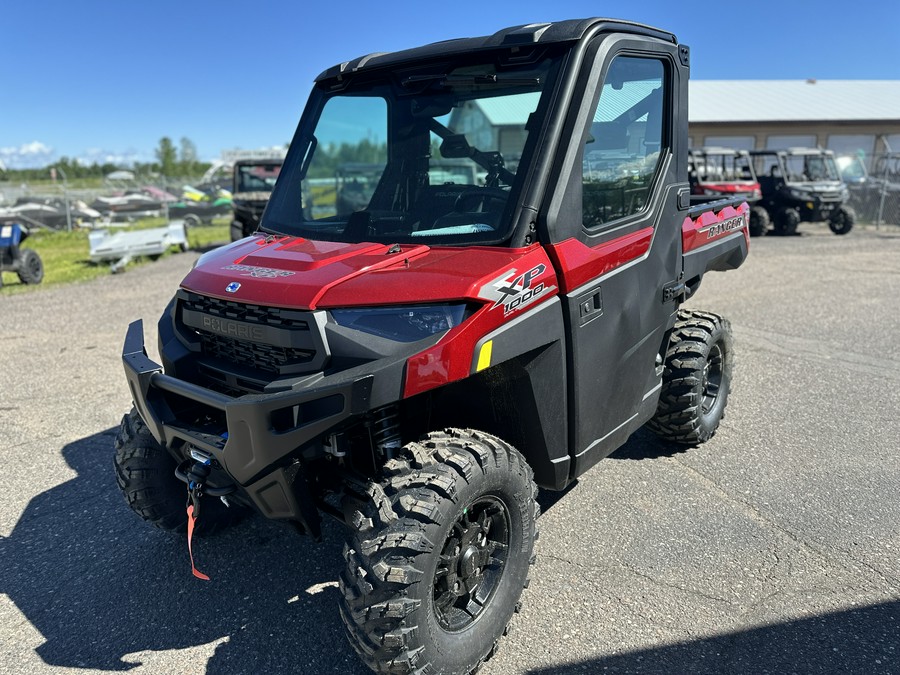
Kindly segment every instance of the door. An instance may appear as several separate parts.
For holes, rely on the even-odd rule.
[[[618,447],[655,412],[660,386],[660,353],[673,322],[676,304],[665,291],[678,281],[681,270],[681,223],[679,191],[683,207],[687,205],[686,120],[677,105],[686,94],[687,74],[678,60],[677,45],[631,37],[611,41],[608,36],[597,50],[589,69],[572,148],[568,152],[573,168],[567,182],[565,205],[554,215],[556,240],[549,248],[560,275],[563,306],[566,317],[569,384],[569,434],[574,478]]]

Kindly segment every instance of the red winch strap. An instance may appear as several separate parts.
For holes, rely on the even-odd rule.
[[[201,572],[195,567],[192,552],[192,540],[196,517],[194,515],[194,507],[191,503],[187,508],[188,521],[187,526],[187,539],[189,554],[191,562],[192,573],[196,577],[203,580],[211,580],[208,576]]]

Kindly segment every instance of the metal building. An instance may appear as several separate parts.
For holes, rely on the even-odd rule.
[[[866,160],[889,151],[900,152],[900,80],[691,80],[689,113],[691,142],[693,146],[723,146],[741,149],[782,149],[790,147],[819,147],[834,150],[836,154],[854,154]]]

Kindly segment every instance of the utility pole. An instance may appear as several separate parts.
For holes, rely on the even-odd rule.
[[[63,179],[64,191],[64,198],[66,210],[67,231],[72,232],[70,205],[67,187],[67,176],[63,169],[55,166],[55,170],[60,173]]]

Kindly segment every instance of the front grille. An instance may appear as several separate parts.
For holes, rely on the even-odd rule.
[[[265,325],[309,330],[309,316],[307,312],[240,303],[184,292],[182,304],[183,308],[223,318],[248,322]]]
[[[286,368],[310,362],[315,355],[315,351],[280,347],[258,343],[247,342],[199,330],[203,353],[212,357],[230,362],[239,363],[254,369],[271,372],[277,375],[283,374]]]
[[[241,383],[255,381],[264,384],[280,377],[311,372],[322,368],[327,353],[319,327],[311,312],[241,303],[203,296],[180,290],[178,316],[180,324],[188,334],[189,341],[199,345],[204,367],[200,372],[213,379],[220,385],[224,383],[244,389],[256,389]]]

